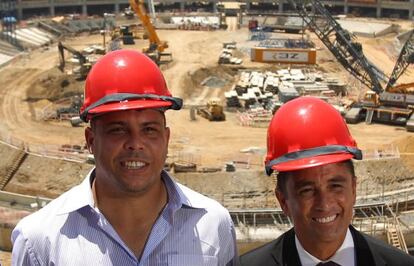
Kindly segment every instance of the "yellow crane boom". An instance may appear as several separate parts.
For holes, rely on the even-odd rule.
[[[131,7],[135,12],[138,16],[147,32],[148,32],[148,37],[150,44],[148,48],[143,51],[147,53],[157,51],[161,54],[167,47],[168,49],[168,43],[160,40],[152,23],[150,17],[147,12],[144,5],[144,1],[142,0],[129,0],[129,2]]]

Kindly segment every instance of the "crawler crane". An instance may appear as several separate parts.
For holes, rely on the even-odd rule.
[[[319,0],[312,0],[309,2],[301,0],[289,0],[289,2],[318,37],[332,53],[343,67],[371,90],[367,92],[363,100],[352,107],[345,116],[348,123],[356,123],[364,119],[368,125],[373,121],[381,122],[400,125],[405,125],[407,130],[414,132],[414,116],[413,112],[414,104],[414,95],[410,95],[402,93],[396,93],[392,86],[398,78],[405,70],[408,64],[414,61],[414,57],[412,53],[414,40],[411,35],[402,51],[390,79],[379,69],[369,62],[363,53],[361,44],[357,42],[355,36],[342,28],[338,22],[332,17],[328,11]],[[385,91],[380,83],[388,80]],[[311,7],[306,5],[305,3],[310,3]]]

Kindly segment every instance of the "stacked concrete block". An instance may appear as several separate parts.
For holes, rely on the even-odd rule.
[[[335,97],[337,93],[331,89],[327,82],[324,81],[325,78],[323,74],[305,69],[282,69],[275,72],[267,71],[263,72],[253,71],[242,71],[239,79],[231,91],[224,94],[227,100],[227,106],[232,107],[237,107],[241,106],[248,110],[255,108],[258,106],[273,113],[284,103],[302,95],[312,95],[323,98]],[[335,83],[334,79],[329,79],[329,84]]]

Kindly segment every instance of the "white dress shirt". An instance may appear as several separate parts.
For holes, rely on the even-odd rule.
[[[80,265],[164,266],[191,266],[200,265],[219,266],[232,265],[236,263],[237,255],[233,222],[227,210],[218,203],[190,189],[175,182],[168,173],[163,171],[162,176],[168,192],[168,203],[155,223],[152,229],[142,253],[141,258],[137,258],[133,252],[124,242],[106,218],[95,205],[91,185],[95,172],[90,173],[81,184],[73,188],[56,199],[40,210],[22,219],[12,233],[13,248],[12,265],[32,265],[36,266],[49,265],[63,266]]]
[[[348,227],[348,229],[345,238],[340,248],[336,252],[333,256],[324,261],[322,261],[317,258],[313,256],[305,250],[295,234],[295,242],[296,246],[302,266],[314,266],[321,262],[325,262],[330,261],[334,262],[342,266],[355,266],[355,256],[354,243],[352,235]]]

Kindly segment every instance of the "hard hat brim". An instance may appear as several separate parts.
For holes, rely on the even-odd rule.
[[[166,107],[171,107],[172,103],[168,101],[156,100],[142,99],[139,99],[135,100],[131,100],[119,102],[115,102],[102,105],[96,107],[88,111],[88,114],[93,115],[101,114],[109,112],[128,110],[150,109],[154,109]]]
[[[315,156],[311,157],[303,158],[296,160],[285,162],[272,166],[271,168],[276,171],[281,172],[292,171],[310,168],[324,165],[334,163],[345,161],[353,158],[354,156],[353,154],[345,153],[341,153],[337,154],[332,154]]]

